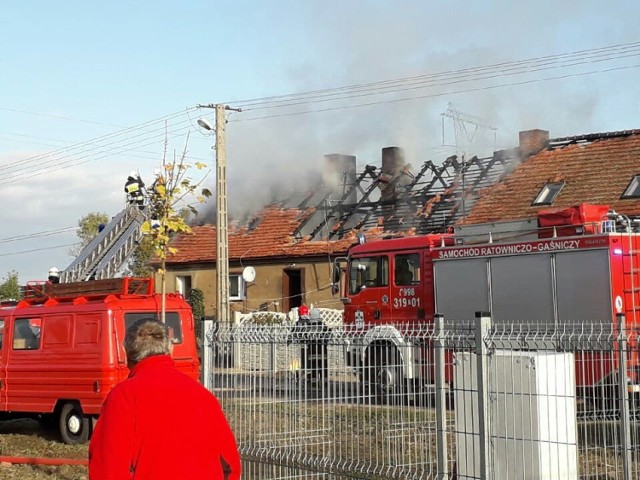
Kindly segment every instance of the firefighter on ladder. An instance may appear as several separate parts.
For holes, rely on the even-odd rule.
[[[59,269],[55,267],[51,267],[48,273],[48,282],[53,284],[57,284],[61,282],[60,281]]]
[[[127,194],[127,198],[129,205],[137,205],[141,210],[144,209],[144,190],[145,184],[141,179],[139,173],[134,170],[132,170],[129,175],[125,184],[124,189]]]

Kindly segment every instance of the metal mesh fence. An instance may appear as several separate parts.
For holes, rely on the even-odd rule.
[[[302,332],[291,322],[263,325],[245,321],[228,328],[208,329],[205,381],[220,400],[235,433],[242,454],[246,479],[485,479],[640,479],[640,465],[636,460],[640,434],[638,407],[638,368],[639,352],[634,330],[607,324],[578,324],[561,326],[508,324],[492,325],[490,317],[482,316],[471,322],[450,324],[439,318],[432,324],[380,325],[374,328],[359,329],[336,322]]]

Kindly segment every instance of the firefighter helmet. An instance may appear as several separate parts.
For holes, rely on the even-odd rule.
[[[309,316],[309,308],[305,305],[301,305],[298,309],[298,313],[300,317],[305,316],[305,317]]]
[[[58,276],[59,274],[59,269],[55,267],[51,267],[48,273],[49,276]]]
[[[131,170],[129,173],[129,177],[133,178],[137,178],[138,177],[138,173],[134,170]]]
[[[320,321],[322,320],[320,312],[318,308],[312,308],[309,313],[309,316],[311,320],[315,320]]]

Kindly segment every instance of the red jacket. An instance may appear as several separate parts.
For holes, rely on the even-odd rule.
[[[129,378],[115,387],[109,394],[104,404],[89,446],[89,476],[91,480],[109,480],[216,479],[235,480],[240,478],[241,465],[235,439],[218,402],[214,396],[197,382],[176,370],[173,360],[166,354],[146,358],[132,368]]]

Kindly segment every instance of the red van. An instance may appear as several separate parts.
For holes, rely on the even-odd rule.
[[[104,400],[111,389],[128,376],[123,342],[126,328],[138,319],[147,317],[160,318],[162,296],[154,293],[153,279],[141,278],[121,278],[64,284],[31,284],[26,287],[25,299],[14,305],[3,305],[0,310],[0,415],[6,417],[38,417],[44,424],[58,427],[63,441],[70,444],[81,443],[88,440]],[[199,370],[193,316],[189,304],[179,294],[166,294],[166,323],[169,327],[173,345],[172,357],[181,371],[197,380]]]

